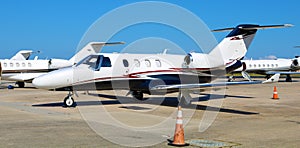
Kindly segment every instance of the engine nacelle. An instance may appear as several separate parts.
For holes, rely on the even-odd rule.
[[[196,53],[192,52],[192,53],[187,54],[185,58],[184,59],[184,65],[189,68],[208,68],[219,67],[220,65],[224,65],[224,64],[223,60],[217,59],[216,58],[211,56],[207,54],[200,53]]]
[[[69,67],[73,65],[73,63],[67,60],[59,59],[50,59],[48,63],[49,64],[49,68],[52,69],[56,69],[65,67]]]
[[[296,57],[298,58],[294,58],[292,61],[291,68],[293,70],[299,70],[300,68],[300,62],[299,64],[300,58]]]

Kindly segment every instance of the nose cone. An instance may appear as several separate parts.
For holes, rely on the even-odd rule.
[[[44,89],[53,89],[62,87],[69,86],[72,84],[73,80],[73,70],[71,66],[70,68],[66,68],[58,70],[53,71],[49,73],[38,77],[33,80],[32,83],[34,87]]]

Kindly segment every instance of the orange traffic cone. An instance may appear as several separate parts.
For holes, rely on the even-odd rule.
[[[184,133],[183,124],[182,113],[181,106],[178,106],[178,110],[176,122],[176,125],[173,141],[167,145],[176,146],[187,146],[190,144],[185,143],[184,138]]]
[[[276,86],[274,86],[273,94],[273,98],[271,99],[278,100],[279,99]]]

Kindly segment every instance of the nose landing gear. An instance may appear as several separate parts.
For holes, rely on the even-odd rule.
[[[73,96],[73,93],[69,92],[69,93],[64,99],[63,103],[63,107],[76,107],[76,105],[77,105],[72,96]]]

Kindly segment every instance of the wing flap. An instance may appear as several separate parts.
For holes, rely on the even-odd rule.
[[[151,90],[155,90],[157,91],[161,90],[176,89],[192,89],[201,88],[214,87],[218,87],[230,85],[237,85],[256,84],[260,84],[264,82],[262,81],[242,81],[240,82],[222,82],[208,83],[204,83],[190,84],[186,84],[170,85],[158,85],[154,87],[151,88]]]
[[[158,85],[151,88],[151,90],[156,91],[162,91],[170,89],[195,89],[213,87],[217,87],[233,85],[248,85],[255,84],[270,83],[274,83],[279,81],[280,74],[276,74],[272,76],[272,77],[265,81],[250,81],[232,82],[221,82],[203,83],[187,84],[169,85]]]
[[[285,75],[296,74],[300,74],[300,72],[286,71],[269,71],[265,73],[271,75],[278,74]]]

